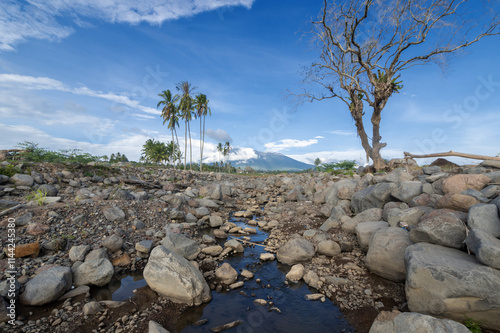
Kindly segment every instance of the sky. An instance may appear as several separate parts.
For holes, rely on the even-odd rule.
[[[218,160],[216,143],[229,141],[235,149],[229,160],[243,160],[257,156],[254,151],[277,152],[310,164],[318,157],[325,163],[347,159],[365,163],[366,158],[347,107],[341,102],[333,100],[295,105],[289,93],[303,90],[301,70],[319,57],[319,50],[310,43],[310,22],[319,14],[323,1],[316,0],[114,0],[3,0],[0,4],[0,149],[10,149],[27,140],[49,149],[78,149],[97,155],[125,154],[130,160],[139,160],[142,146],[149,138],[166,142],[171,140],[171,133],[163,123],[157,106],[159,93],[168,89],[174,92],[177,83],[187,81],[196,87],[195,93],[207,94],[212,114],[206,121],[205,163]],[[500,154],[500,95],[499,36],[494,36],[483,40],[451,58],[444,71],[435,65],[416,66],[402,73],[404,89],[391,97],[382,114],[381,135],[388,146],[381,151],[384,158],[402,158],[404,151],[419,154],[452,151],[493,156]],[[199,123],[196,119],[191,125],[194,161],[199,159],[200,132]],[[178,129],[181,146],[184,146],[184,127]],[[468,163],[472,160],[457,159],[458,163]]]

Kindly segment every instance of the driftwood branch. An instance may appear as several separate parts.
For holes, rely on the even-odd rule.
[[[253,242],[237,238],[233,236],[230,236],[227,238],[234,239],[240,242],[262,247],[267,248],[274,250],[276,250],[277,249],[271,246],[266,246],[266,245]]]
[[[26,205],[20,204],[18,205],[17,205],[8,209],[4,210],[5,211],[0,212],[0,216],[3,216],[8,214],[16,210],[25,206]]]
[[[408,158],[423,158],[440,157],[444,157],[453,156],[467,158],[481,160],[491,160],[500,161],[500,157],[495,157],[479,155],[469,154],[450,151],[449,152],[420,155],[415,155],[408,152],[404,152],[405,157]]]

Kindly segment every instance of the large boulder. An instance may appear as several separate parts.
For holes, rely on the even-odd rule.
[[[452,193],[460,193],[468,188],[477,190],[479,191],[485,187],[491,180],[490,178],[482,174],[458,174],[445,179],[442,186],[442,189],[445,194]]]
[[[315,254],[315,250],[313,244],[305,239],[300,237],[289,240],[285,245],[281,246],[277,253],[277,260],[285,264],[292,265],[310,260]]]
[[[472,319],[491,329],[500,329],[500,277],[500,271],[484,265],[478,262],[475,257],[461,251],[433,244],[423,243],[417,243],[408,247],[405,252],[405,260],[407,269],[406,294],[410,311],[458,320]]]
[[[415,243],[424,242],[441,245],[458,249],[463,247],[463,243],[466,237],[466,224],[455,214],[446,210],[439,210],[439,214],[428,215],[428,218],[421,220],[419,224],[410,230],[410,240]]]
[[[495,238],[487,232],[483,230],[479,229],[471,229],[466,239],[466,243],[469,249],[475,254],[477,259],[482,263],[491,267],[498,269],[500,269],[500,239]]]
[[[422,190],[423,186],[420,181],[406,181],[398,184],[396,188],[391,191],[391,195],[396,198],[403,202],[410,203],[413,198],[421,194],[422,194]]]
[[[121,249],[123,245],[123,239],[119,236],[115,234],[112,235],[107,237],[102,240],[101,245],[106,248],[112,253],[117,251]]]
[[[174,252],[160,245],[154,248],[150,255],[149,260],[143,272],[144,278],[151,289],[175,302],[185,303],[189,305],[199,305],[204,302],[207,302],[211,300],[210,290],[205,280],[198,269],[191,264],[188,260]]]
[[[371,327],[369,333],[407,333],[411,332],[430,333],[470,333],[469,329],[465,326],[457,322],[447,319],[439,319],[428,315],[412,312],[401,313],[397,311],[390,312],[382,311],[377,317]]]
[[[370,239],[373,234],[376,231],[380,229],[389,227],[388,223],[384,221],[376,221],[374,222],[363,222],[358,224],[355,229],[356,235],[361,248],[364,252],[368,251]]]
[[[350,199],[354,193],[357,185],[357,181],[350,179],[344,179],[335,183],[327,189],[325,190],[324,195],[325,202],[330,205],[333,206],[337,205],[338,201],[345,199]]]
[[[449,193],[439,199],[436,204],[436,208],[440,208],[456,210],[467,212],[471,206],[478,204],[480,202],[475,198],[468,195],[456,193]]]
[[[34,180],[30,175],[22,174],[16,174],[11,177],[10,177],[9,181],[15,185],[16,186],[31,186],[34,184]]]
[[[118,221],[118,222],[126,220],[125,219],[125,212],[120,208],[116,206],[112,206],[114,207],[109,207],[102,210],[104,211],[102,211],[104,215],[108,221],[113,222]]]
[[[384,177],[384,181],[387,182],[399,183],[407,181],[411,181],[414,180],[414,176],[413,176],[406,171],[406,168],[401,167],[395,169],[387,175]]]
[[[70,267],[54,266],[38,274],[26,283],[24,291],[20,298],[22,304],[30,306],[38,306],[50,303],[56,300],[72,287],[72,275]]]
[[[165,238],[161,241],[161,245],[170,250],[180,255],[189,260],[195,259],[200,252],[200,248],[197,242],[187,237],[182,234],[176,233],[167,233]]]
[[[498,212],[497,206],[494,204],[478,204],[471,207],[469,211],[467,219],[467,223],[470,229],[475,229],[473,228],[481,229],[489,233],[495,237],[500,237],[500,218]]]
[[[91,249],[90,245],[80,245],[78,246],[74,246],[70,249],[69,253],[69,257],[71,261],[75,262],[76,261],[84,261],[85,257],[87,254]]]
[[[396,189],[398,185],[394,183],[378,183],[380,184],[373,185],[355,193],[352,197],[351,202],[351,206],[354,213],[359,213],[365,210],[372,208],[383,208],[387,202],[391,201],[392,197],[391,192]]]
[[[374,232],[370,240],[369,247],[366,257],[366,265],[370,271],[374,273],[390,280],[399,282],[405,280],[406,272],[404,257],[404,251],[411,243],[408,232],[401,228],[391,228],[381,228]]]
[[[226,285],[230,285],[231,284],[237,280],[238,274],[236,270],[228,263],[223,263],[215,272],[216,277],[224,284]]]
[[[378,221],[382,220],[383,210],[380,208],[372,208],[364,211],[351,218],[346,216],[341,219],[341,225],[343,230],[349,233],[355,234],[355,229],[358,224],[363,222]]]
[[[104,286],[109,283],[114,273],[114,269],[112,263],[108,259],[103,258],[97,259],[87,260],[79,266],[73,271],[73,278],[75,287],[86,285]]]
[[[317,246],[317,250],[318,254],[332,257],[337,255],[341,253],[341,249],[340,245],[336,242],[332,240],[324,240],[319,242]]]
[[[431,210],[431,208],[418,206],[420,207],[415,207],[402,210],[397,208],[393,209],[388,213],[387,222],[393,227],[400,227],[399,223],[402,222],[409,226],[413,226],[417,225],[420,221],[421,217],[426,213]]]

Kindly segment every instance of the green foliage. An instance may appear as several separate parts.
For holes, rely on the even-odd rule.
[[[88,153],[84,153],[79,149],[62,150],[54,151],[44,148],[40,148],[38,144],[31,142],[25,141],[16,145],[25,151],[21,156],[25,161],[36,162],[68,163],[78,163],[85,164],[91,162],[95,162],[104,160],[104,156],[95,156]]]
[[[318,168],[319,171],[327,172],[331,172],[337,174],[342,173],[353,174],[352,172],[356,164],[356,162],[354,161],[344,160],[339,162],[333,163],[325,163],[321,164]]]
[[[163,142],[157,141],[153,139],[148,139],[143,146],[141,160],[146,163],[159,164],[167,162],[174,164],[176,159],[180,158],[181,151],[176,144],[171,140],[167,145]]]
[[[482,333],[481,327],[479,326],[478,322],[472,319],[469,319],[464,321],[464,324],[471,332],[476,333]]]
[[[377,72],[379,74],[374,74],[374,80],[379,83],[387,83],[388,79],[386,73],[382,73],[379,69]],[[401,85],[402,81],[396,81],[398,77],[397,77],[391,80],[391,87],[393,92],[399,93],[399,89],[400,90],[405,86]]]
[[[46,195],[47,194],[39,189],[37,190],[32,192],[26,196],[26,199],[29,201],[36,201],[40,207],[41,206],[44,204],[46,196]]]
[[[122,155],[120,152],[116,153],[117,154],[112,153],[109,159],[109,163],[127,162],[129,161],[125,154]]]
[[[0,175],[4,175],[10,177],[11,177],[16,174],[21,173],[21,170],[20,170],[14,166],[9,164],[10,165],[0,167]]]

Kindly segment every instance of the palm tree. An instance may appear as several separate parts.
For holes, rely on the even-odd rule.
[[[217,150],[219,154],[218,153],[219,161],[219,173],[220,171],[221,159],[220,157],[223,152],[224,148],[223,149],[222,143],[219,142],[217,146]]]
[[[187,155],[187,134],[189,130],[190,154],[190,168],[192,168],[192,146],[190,130],[190,125],[189,123],[192,119],[192,115],[191,111],[193,110],[193,99],[191,95],[196,87],[192,87],[191,83],[186,81],[182,81],[176,85],[176,89],[182,94],[180,96],[179,109],[181,113],[181,117],[185,120],[185,155],[184,159],[185,163],[185,168],[187,163],[186,161]]]
[[[179,95],[172,95],[170,90],[165,90],[158,95],[164,99],[157,103],[157,108],[163,105],[161,117],[164,119],[163,124],[168,123],[168,127],[172,133],[172,142],[174,139],[174,132],[177,143],[178,148],[179,147],[179,143],[177,134],[176,129],[179,125],[178,122],[178,117],[179,109],[175,104],[179,99]]]
[[[315,168],[316,172],[317,171],[319,166],[321,163],[321,162],[320,158],[316,158],[314,162]]]
[[[153,139],[148,139],[143,146],[141,159],[147,162],[151,163],[160,164],[167,161],[169,157],[167,147],[164,142],[156,141]]]
[[[232,148],[231,147],[229,141],[226,141],[226,142],[223,149],[224,159],[225,162],[226,160],[226,156],[229,156],[230,153]],[[228,172],[230,173],[229,163],[226,163],[226,167]]]
[[[195,103],[196,115],[200,120],[200,158],[200,171],[202,171],[203,152],[204,148],[205,128],[205,119],[207,114],[211,116],[211,110],[208,106],[208,100],[206,95],[202,94],[198,94],[195,98]]]

